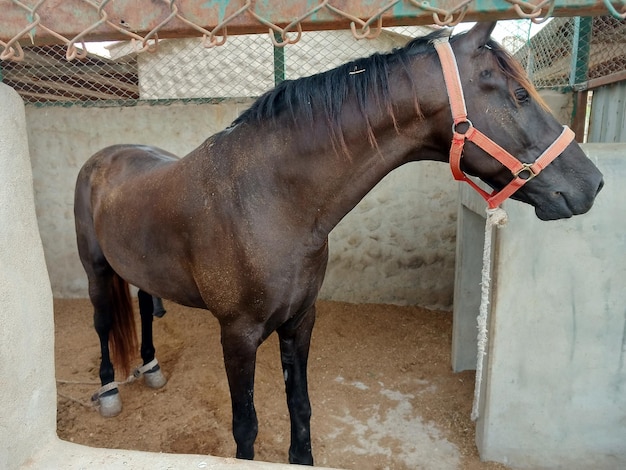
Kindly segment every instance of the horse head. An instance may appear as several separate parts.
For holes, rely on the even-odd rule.
[[[479,23],[466,33],[451,37],[450,42],[457,64],[467,117],[455,119],[455,124],[450,123],[450,132],[461,148],[459,152],[459,171],[478,177],[496,191],[500,191],[515,180],[520,183],[510,197],[534,206],[537,217],[543,220],[561,219],[588,212],[603,183],[603,176],[573,139],[573,133],[558,122],[532,85],[520,65],[498,44],[489,38],[495,23]],[[546,165],[534,164],[554,143],[557,148]],[[466,134],[468,129],[495,142],[495,146],[484,145],[482,138],[471,139]],[[505,166],[508,157],[516,158],[515,169]],[[510,154],[503,160],[497,158],[497,153]],[[455,109],[452,97],[450,103],[453,116]]]

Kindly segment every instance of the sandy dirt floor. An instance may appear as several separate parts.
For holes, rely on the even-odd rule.
[[[312,426],[313,451],[316,465],[348,469],[435,469],[491,470],[508,468],[500,464],[480,462],[474,442],[474,424],[470,419],[474,380],[474,372],[454,373],[450,369],[451,313],[418,308],[383,305],[363,305],[320,301],[309,361],[309,389],[313,409]],[[206,311],[185,308],[166,302],[167,315],[154,323],[157,357],[168,380],[167,386],[153,391],[139,381],[120,387],[124,409],[119,417],[104,419],[89,405],[91,394],[98,389],[99,347],[97,337],[92,327],[91,307],[88,300],[55,300],[56,372],[58,383],[58,434],[62,439],[91,446],[175,453],[205,454],[233,457],[235,448],[231,432],[230,400],[224,369],[217,321]],[[259,349],[256,380],[255,399],[259,422],[259,433],[255,447],[257,460],[286,463],[288,459],[289,424],[276,335],[272,335]]]

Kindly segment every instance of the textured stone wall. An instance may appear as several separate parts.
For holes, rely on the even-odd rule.
[[[360,303],[414,304],[436,308],[451,308],[453,291],[455,259],[457,185],[452,179],[447,165],[435,162],[416,162],[405,165],[386,176],[331,233],[329,265],[321,294],[323,298]]]
[[[445,164],[431,162],[421,162],[407,165],[391,173],[331,232],[331,257],[326,280],[321,294],[323,298],[356,302],[379,302],[451,308],[453,295],[457,189]],[[91,155],[105,146],[118,143],[154,144],[178,155],[184,155],[201,143],[208,136],[226,127],[250,102],[241,101],[216,104],[175,104],[168,106],[148,106],[100,108],[26,107],[29,142],[33,172],[37,216],[53,292],[56,297],[85,297],[87,293],[86,278],[77,254],[73,216],[73,192],[76,176],[83,162]]]

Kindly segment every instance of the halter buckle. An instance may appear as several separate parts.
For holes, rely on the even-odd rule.
[[[538,175],[538,173],[535,173],[532,167],[535,163],[521,163],[521,168],[517,171],[512,173],[515,178],[520,178],[526,181],[529,181]],[[528,176],[527,177],[521,176],[524,172],[528,172]]]

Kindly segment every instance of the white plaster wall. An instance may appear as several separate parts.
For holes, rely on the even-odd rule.
[[[391,173],[349,214],[331,234],[331,257],[321,297],[352,302],[378,302],[451,308],[453,294],[457,188],[445,163],[421,162],[407,165]],[[76,176],[82,163],[100,148],[117,143],[134,143],[155,145],[182,156],[197,146],[208,136],[224,128],[248,105],[249,101],[229,102],[218,104],[174,104],[167,106],[148,106],[102,108],[26,107],[28,134],[33,170],[36,208],[53,294],[57,297],[87,297],[86,278],[77,254],[73,216],[73,192]]]

